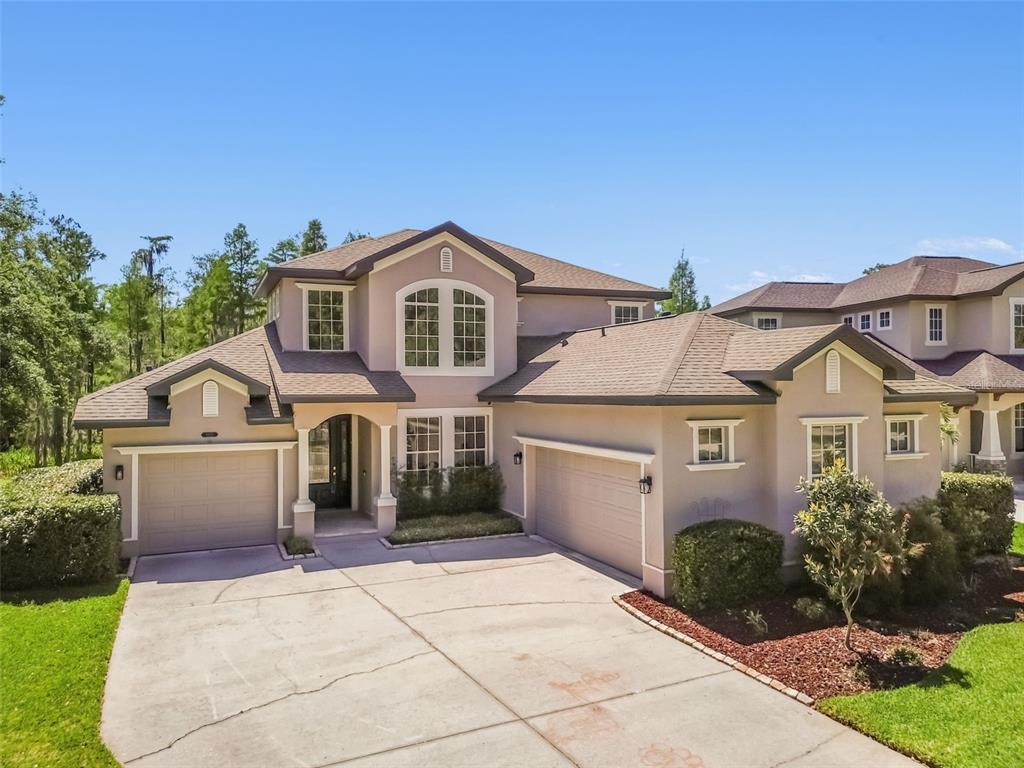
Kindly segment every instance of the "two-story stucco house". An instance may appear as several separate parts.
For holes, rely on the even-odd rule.
[[[1002,265],[961,257],[915,256],[847,283],[771,282],[712,308],[714,314],[766,330],[841,322],[887,346],[915,370],[978,393],[977,402],[969,409],[967,421],[956,416],[964,439],[942,445],[946,466],[969,460],[977,467],[1005,469],[1016,475],[1024,474],[1024,263]]]
[[[268,324],[86,397],[75,410],[77,426],[104,429],[104,484],[122,497],[124,552],[142,554],[272,543],[289,536],[393,530],[396,512],[392,473],[498,462],[507,486],[503,507],[523,519],[525,529],[640,577],[648,588],[664,596],[671,581],[671,538],[682,526],[725,515],[757,521],[789,534],[801,500],[794,485],[841,457],[898,501],[936,492],[940,468],[939,403],[974,404],[975,392],[930,374],[901,354],[838,321],[802,328],[765,331],[705,313],[655,317],[654,304],[664,291],[482,238],[448,222],[426,231],[408,230],[358,241],[269,268],[257,291],[268,300]]]

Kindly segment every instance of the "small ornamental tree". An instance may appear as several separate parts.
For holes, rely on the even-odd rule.
[[[845,646],[852,650],[853,613],[861,594],[866,579],[877,574],[885,576],[904,569],[907,557],[911,555],[906,540],[906,516],[898,515],[867,478],[855,475],[839,459],[819,477],[813,480],[801,479],[798,489],[807,496],[807,507],[795,516],[795,531],[807,542],[810,552],[805,555],[805,568],[811,580],[825,589],[829,597],[841,607],[847,622]]]

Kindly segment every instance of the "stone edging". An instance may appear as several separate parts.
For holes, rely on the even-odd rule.
[[[701,643],[692,637],[650,617],[642,611],[622,600],[620,596],[612,596],[613,602],[628,613],[657,630],[676,639],[701,652],[802,703],[809,706],[814,705],[814,699],[804,693],[786,685],[777,679],[767,676],[729,656],[721,653]]]
[[[386,537],[381,537],[377,540],[387,549],[399,549],[452,543],[469,542],[503,538],[522,537],[527,535],[522,532],[515,533],[499,534],[463,538],[435,540],[398,544],[393,544],[388,541]]]
[[[279,553],[283,560],[299,560],[316,558],[322,556],[315,542],[312,543],[313,551],[312,553],[289,554],[282,543],[278,541],[277,546]]]

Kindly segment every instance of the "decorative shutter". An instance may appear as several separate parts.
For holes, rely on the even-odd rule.
[[[826,356],[826,393],[840,393],[840,354],[834,349],[828,352]]]
[[[202,391],[202,408],[204,417],[216,417],[219,413],[219,399],[218,384],[213,381],[208,381],[203,384]]]
[[[453,270],[453,253],[451,249],[447,247],[443,247],[440,252],[440,272],[451,273]]]

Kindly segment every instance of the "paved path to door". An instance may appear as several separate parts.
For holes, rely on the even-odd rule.
[[[507,539],[388,551],[375,541],[324,544],[324,559],[282,562],[273,546],[140,559],[112,655],[101,733],[116,757],[128,766],[266,766],[437,767],[656,766],[667,768],[786,766],[909,766],[917,764],[641,623],[612,604],[610,598],[631,586],[613,575],[530,538]]]

